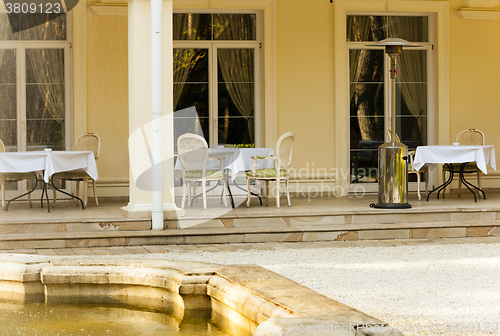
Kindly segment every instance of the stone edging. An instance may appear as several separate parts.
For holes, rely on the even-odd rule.
[[[255,336],[322,335],[328,327],[329,335],[403,335],[383,322],[298,284],[293,281],[259,266],[225,266],[206,263],[178,261],[134,259],[98,259],[82,257],[58,257],[6,254],[0,256],[0,298],[19,301],[50,301],[58,299],[72,300],[91,297],[96,298],[105,297],[125,303],[136,305],[163,305],[167,302],[174,303],[185,309],[211,308],[220,314],[229,317],[243,328],[253,331]]]

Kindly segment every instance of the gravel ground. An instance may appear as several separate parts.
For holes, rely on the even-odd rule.
[[[500,335],[500,244],[423,245],[383,247],[364,247],[258,250],[222,252],[192,252],[153,254],[142,257],[154,259],[187,260],[225,264],[257,264],[291,279],[316,291],[380,319],[403,331],[404,335]],[[129,255],[131,259],[139,255]]]

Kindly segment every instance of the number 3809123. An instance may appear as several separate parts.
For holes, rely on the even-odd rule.
[[[6,12],[9,14],[13,13],[16,14],[25,14],[32,13],[30,14],[39,13],[49,14],[52,13],[61,13],[61,3],[53,3],[48,2],[44,3],[5,3],[6,8]]]

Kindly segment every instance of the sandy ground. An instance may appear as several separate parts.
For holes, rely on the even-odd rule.
[[[144,258],[160,259],[190,260],[223,264],[257,264],[313,289],[325,295],[387,322],[407,335],[500,335],[500,243],[488,244],[456,244],[444,245],[434,244],[398,246],[293,249],[204,252],[200,251],[143,255]],[[129,256],[137,259],[138,254]]]

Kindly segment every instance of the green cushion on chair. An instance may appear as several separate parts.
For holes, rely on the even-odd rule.
[[[59,173],[57,173],[53,175],[53,179],[66,179],[70,180],[73,179],[77,179],[90,178],[88,174],[83,170],[75,170],[73,171],[67,171]]]
[[[36,178],[34,177],[36,176],[31,173],[0,173],[0,178],[5,179],[21,179]]]
[[[476,172],[478,169],[477,164],[474,162],[470,162],[466,164],[464,168],[464,172]],[[453,169],[455,172],[459,172],[461,167],[462,163],[452,163]],[[448,166],[445,165],[443,166],[445,171],[449,171]]]
[[[222,178],[223,176],[220,170],[207,170],[206,173],[206,177],[207,179],[211,179]],[[187,178],[202,178],[202,170],[193,170],[189,171],[186,171],[184,177]]]
[[[251,177],[264,178],[270,178],[275,177],[277,176],[277,172],[276,168],[266,168],[262,169],[257,169],[255,175],[252,174],[252,171],[247,172],[247,176]],[[284,177],[288,177],[288,171],[281,169],[280,174],[280,176]]]

